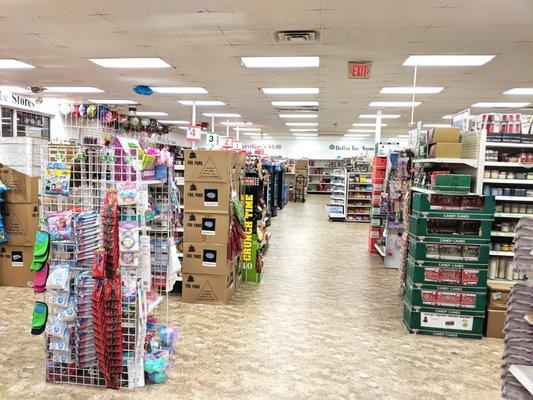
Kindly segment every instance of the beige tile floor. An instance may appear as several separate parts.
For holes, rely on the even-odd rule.
[[[291,204],[274,219],[271,229],[273,237],[265,262],[264,279],[260,285],[244,284],[228,306],[183,305],[177,297],[170,298],[170,321],[181,329],[181,338],[176,347],[176,360],[167,383],[134,390],[118,391],[44,383],[42,338],[28,334],[33,294],[27,289],[0,287],[0,342],[4,344],[0,356],[0,399],[182,399],[355,399],[408,400],[412,399],[453,400],[490,400],[499,398],[499,364],[503,341],[494,339],[470,340],[410,335],[406,332],[401,319],[401,299],[397,293],[396,271],[383,269],[380,256],[369,254],[366,249],[368,224],[328,222],[324,212],[325,197],[310,197],[306,204]]]

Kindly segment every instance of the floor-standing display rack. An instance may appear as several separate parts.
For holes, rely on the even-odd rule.
[[[386,205],[381,203],[381,193],[383,193],[387,164],[387,156],[374,156],[372,163],[372,182],[371,203],[370,226],[369,231],[368,250],[371,252],[378,252],[384,257],[384,253],[382,247],[376,247],[376,244],[383,235],[384,222],[388,216]]]
[[[346,208],[347,178],[347,173],[346,169],[339,169],[341,168],[334,170],[332,177],[330,189],[331,197],[327,207],[328,215],[330,220],[346,220]]]
[[[351,222],[370,222],[370,215],[372,196],[372,184],[371,173],[368,168],[368,164],[356,164],[348,169],[347,176],[346,205],[346,221]]]
[[[312,194],[317,194],[330,193],[334,172],[336,169],[343,168],[344,164],[344,160],[332,159],[308,159],[308,186],[307,193]]]
[[[106,143],[94,136],[84,145],[51,145],[43,158],[41,217],[42,228],[50,236],[49,275],[43,300],[50,307],[46,327],[46,379],[51,382],[120,388],[144,386],[144,350],[148,316],[164,300],[176,274],[175,264],[169,257],[171,229],[174,223],[169,200],[168,180],[172,178],[172,170],[167,166],[154,170],[147,167],[155,162],[155,158],[143,157],[137,139],[116,137]]]

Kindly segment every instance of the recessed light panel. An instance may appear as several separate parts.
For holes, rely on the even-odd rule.
[[[474,104],[470,107],[483,108],[520,108],[528,106],[531,103],[527,102],[479,102]]]
[[[138,116],[146,117],[159,116],[167,116],[168,114],[164,112],[160,112],[144,111],[137,111],[136,114]]]
[[[175,125],[190,124],[190,122],[189,121],[181,120],[158,120],[159,122],[164,124]]]
[[[318,135],[318,133],[293,133],[293,136],[296,137],[317,137]]]
[[[514,88],[503,92],[503,94],[510,95],[533,95],[533,88]]]
[[[399,114],[382,114],[381,117],[381,119],[397,119],[401,117],[401,115]],[[364,119],[377,119],[377,114],[363,114],[359,115],[359,118]]]
[[[319,92],[319,88],[262,88],[262,91],[266,94],[276,95],[303,94],[318,94]]]
[[[281,107],[285,106],[289,107],[308,106],[318,106],[320,102],[316,101],[273,101],[270,103],[274,106],[278,106]]]
[[[294,68],[317,67],[319,66],[319,56],[312,56],[310,57],[241,57],[242,62],[246,67],[251,68]]]
[[[373,129],[348,129],[347,132],[360,133],[364,133],[369,132],[373,133],[376,131]]]
[[[205,89],[201,87],[151,87],[152,90],[157,93],[164,94],[204,94],[209,92]]]
[[[422,102],[409,102],[411,101],[406,102],[398,101],[377,101],[369,103],[369,106],[374,107],[410,107],[414,106],[415,107],[419,106]]]
[[[344,137],[357,138],[362,138],[371,137],[371,135],[367,134],[345,134]]]
[[[318,123],[314,122],[309,123],[291,122],[290,122],[285,124],[287,126],[318,126]]]
[[[104,104],[123,105],[131,105],[138,104],[137,102],[129,100],[117,99],[92,99],[88,100],[89,103],[100,104]]]
[[[305,118],[312,119],[316,118],[319,116],[316,114],[309,114],[303,113],[301,114],[279,114],[280,118],[289,119],[307,119]]]
[[[407,58],[403,64],[405,66],[480,66],[492,60],[496,56],[492,55],[412,55]]]
[[[139,69],[144,68],[168,68],[172,67],[160,58],[102,58],[100,59],[90,59],[88,60],[102,67],[107,68]]]
[[[375,123],[353,123],[353,126],[366,127],[374,127],[378,125]],[[389,125],[386,123],[382,123],[381,126],[384,127]]]
[[[221,101],[202,101],[196,100],[198,101],[195,101],[196,106],[222,106],[227,104]],[[178,104],[179,103],[186,106],[192,106],[195,102],[191,100],[178,100]]]
[[[423,127],[426,128],[437,128],[450,127],[450,124],[424,124]]]
[[[318,130],[319,129],[309,128],[293,128],[295,129],[290,129],[291,132],[317,132]]]
[[[379,93],[386,94],[431,94],[440,93],[445,87],[383,87]]]
[[[30,69],[37,68],[34,66],[26,63],[13,59],[0,59],[0,69]]]
[[[45,87],[45,92],[50,93],[102,93],[105,91],[94,87]]]
[[[216,118],[241,118],[241,115],[236,113],[203,113],[204,116],[210,117],[214,116]]]
[[[261,130],[261,128],[257,128],[243,127],[239,127],[239,131],[243,131],[256,132],[260,132]],[[236,130],[236,128],[233,129]]]

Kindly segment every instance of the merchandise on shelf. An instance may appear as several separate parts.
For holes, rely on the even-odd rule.
[[[372,181],[369,163],[362,159],[355,159],[348,165],[347,174],[346,197],[346,221],[351,222],[370,222],[370,214],[372,195]]]
[[[322,193],[330,193],[331,189],[333,175],[336,169],[342,169],[344,166],[344,161],[336,159],[310,159],[308,162],[308,184],[307,193],[313,193],[317,194]]]
[[[333,171],[332,179],[330,188],[331,196],[327,209],[328,209],[328,215],[330,220],[339,219],[343,220],[347,218],[347,213],[346,209],[347,205],[347,173],[346,169],[340,169],[340,168]]]
[[[373,253],[378,252],[376,245],[383,236],[383,229],[388,215],[386,205],[382,203],[381,193],[382,195],[385,185],[385,179],[387,167],[387,157],[383,156],[374,156],[372,164],[372,179],[371,206],[370,221],[371,221],[369,238],[368,243],[368,250]],[[383,247],[382,245],[380,248],[380,254],[384,254]]]

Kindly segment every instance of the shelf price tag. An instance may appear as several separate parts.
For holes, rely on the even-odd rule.
[[[213,150],[218,148],[219,136],[217,133],[211,132],[206,134],[206,149]]]
[[[221,137],[221,142],[222,148],[230,149],[233,148],[233,138],[229,136],[223,136],[225,137]]]
[[[189,125],[187,127],[186,139],[192,141],[200,141],[201,139],[201,126]]]

